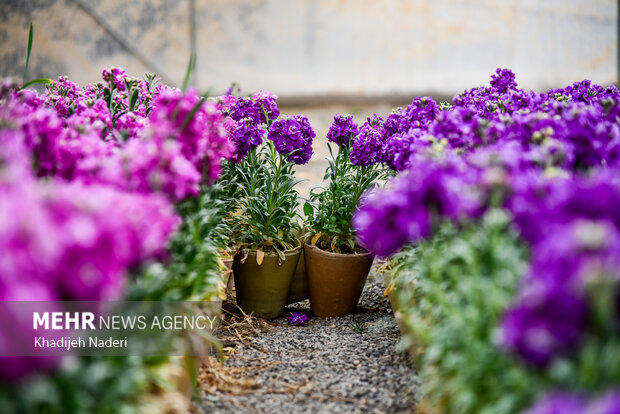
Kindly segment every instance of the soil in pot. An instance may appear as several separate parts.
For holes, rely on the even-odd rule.
[[[353,313],[357,305],[367,277],[373,262],[374,257],[371,253],[353,254],[343,254],[326,252],[313,245],[304,245],[304,252],[305,265],[307,274],[311,309],[314,314],[320,317],[344,316]]]
[[[255,250],[249,252],[244,261],[245,254],[241,252],[234,257],[233,270],[237,304],[247,313],[252,313],[255,317],[274,318],[282,315],[291,283],[301,252],[301,246],[284,253],[287,260],[282,261],[276,253],[265,253],[261,264],[257,264],[257,254]]]

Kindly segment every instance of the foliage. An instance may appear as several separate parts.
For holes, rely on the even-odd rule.
[[[370,194],[354,219],[362,241],[366,241],[377,254],[388,255],[419,242],[410,259],[401,259],[396,287],[426,385],[425,401],[443,412],[518,412],[530,406],[538,395],[544,393],[532,412],[549,413],[569,403],[575,413],[590,400],[593,405],[615,399],[620,381],[620,271],[620,218],[617,207],[620,202],[620,132],[618,112],[620,91],[613,85],[605,89],[586,80],[567,87],[541,94],[518,89],[513,72],[498,69],[489,87],[474,88],[453,99],[454,106],[444,109],[424,128],[408,135],[419,145],[406,148],[410,166],[384,190]],[[490,216],[497,215],[496,208],[503,208],[511,219],[503,219],[519,233],[519,241],[513,236],[499,238],[484,232]],[[517,245],[528,246],[531,253],[527,267]],[[438,142],[444,146],[439,152],[428,151]]]
[[[250,151],[247,157],[238,164],[227,164],[231,169],[240,193],[235,208],[235,214],[230,218],[233,223],[233,237],[240,245],[262,250],[266,252],[273,251],[279,254],[281,259],[285,260],[284,251],[295,247],[298,243],[296,235],[300,228],[298,222],[298,194],[294,187],[299,181],[295,179],[293,169],[294,163],[286,160],[285,156],[277,152],[272,142],[267,142],[262,146]]]
[[[341,253],[350,253],[357,250],[356,237],[351,224],[351,217],[356,210],[362,194],[379,179],[385,176],[385,170],[378,164],[363,166],[356,166],[351,163],[350,156],[352,139],[345,141],[349,144],[338,145],[338,153],[334,156],[332,146],[328,143],[330,156],[324,178],[327,182],[327,187],[316,187],[311,190],[310,199],[303,207],[313,236],[311,242],[323,250]]]
[[[180,301],[217,300],[223,293],[224,286],[217,264],[217,252],[221,245],[221,239],[217,239],[221,233],[221,202],[213,197],[217,192],[212,188],[204,186],[200,196],[193,198],[189,198],[177,205],[177,211],[184,218],[180,228],[170,243],[168,260],[151,264],[138,275],[130,289],[128,300],[173,301]]]
[[[421,407],[433,408],[442,413],[468,413],[491,414],[514,413],[528,406],[540,388],[542,378],[494,345],[498,322],[516,293],[520,276],[526,265],[526,252],[514,232],[510,229],[508,216],[499,210],[491,210],[477,226],[471,225],[461,231],[450,225],[444,225],[434,237],[402,253],[395,259],[392,283],[396,291],[398,306],[406,331],[403,339],[415,357],[415,363],[421,375],[422,399]]]
[[[15,383],[0,385],[0,412],[5,413],[93,414],[137,413],[143,399],[162,379],[157,372],[157,367],[166,359],[158,358],[128,357],[81,357],[73,359],[67,367],[54,373],[45,375],[35,375],[17,385]]]
[[[286,260],[283,252],[298,245],[297,235],[300,229],[298,222],[298,194],[295,188],[299,181],[295,178],[293,165],[307,163],[312,153],[312,140],[316,136],[307,118],[300,115],[279,117],[280,113],[276,103],[277,96],[265,91],[259,91],[251,97],[237,97],[230,95],[220,97],[225,114],[229,115],[231,135],[237,149],[230,161],[224,165],[224,171],[218,183],[226,212],[225,220],[231,243],[266,252],[276,252],[282,260]]]
[[[361,249],[357,241],[355,232],[351,224],[351,219],[358,206],[363,193],[374,186],[377,181],[384,179],[389,175],[384,166],[382,152],[376,150],[383,145],[385,135],[382,131],[382,121],[379,117],[370,118],[360,127],[353,122],[353,116],[336,114],[327,136],[329,153],[328,166],[322,179],[327,181],[327,187],[316,187],[311,190],[310,199],[304,204],[304,210],[312,237],[311,242],[323,250],[341,253],[352,253]],[[331,143],[337,144],[338,151],[335,156]]]

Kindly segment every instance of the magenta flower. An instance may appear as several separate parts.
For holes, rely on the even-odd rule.
[[[107,82],[113,89],[114,87],[120,91],[125,91],[126,87],[125,82],[126,77],[127,79],[126,71],[121,68],[115,67],[105,68],[102,72],[102,76],[103,80]]]

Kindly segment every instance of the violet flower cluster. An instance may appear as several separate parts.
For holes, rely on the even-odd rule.
[[[617,291],[620,286],[620,214],[616,206],[620,199],[620,176],[617,170],[599,172],[588,178],[577,177],[532,184],[523,188],[510,199],[508,205],[523,236],[532,246],[532,257],[529,271],[525,276],[519,296],[506,314],[502,323],[503,345],[533,365],[542,367],[550,363],[555,357],[572,350],[579,346],[588,332],[593,333],[589,322],[602,317],[595,314],[598,302],[606,297],[603,291]],[[620,317],[619,308],[611,311],[600,323],[607,326],[616,326]],[[620,295],[611,302],[617,301],[620,306]]]
[[[370,116],[360,129],[359,135],[355,138],[351,146],[350,157],[352,164],[361,167],[368,167],[375,164],[379,164],[383,162],[383,154],[385,142],[385,136],[382,131],[383,119],[375,115],[371,119]]]
[[[407,188],[413,193],[430,184],[435,178],[431,176],[420,179],[420,168],[430,168],[424,160],[432,163],[452,163],[454,158],[460,158],[469,174],[477,178],[464,188],[475,186],[487,195],[481,199],[490,201],[490,192],[498,185],[518,185],[532,170],[534,175],[553,168],[570,173],[596,167],[614,168],[619,166],[620,127],[617,122],[619,92],[614,86],[604,89],[585,81],[563,89],[541,94],[523,91],[517,88],[513,73],[500,69],[493,77],[491,87],[473,89],[454,99],[454,106],[444,111],[432,110],[424,113],[425,124],[408,128],[407,133],[399,132],[395,121],[387,125],[379,116],[367,121],[354,141],[350,156],[356,165],[370,165],[376,162],[386,162],[396,169],[410,168],[393,185],[393,189],[377,195],[375,199],[399,195]],[[384,225],[372,225],[372,221],[386,223],[393,219],[395,212],[388,203],[383,209],[368,201],[367,207],[362,206],[358,220],[360,239],[371,245],[381,239],[380,230]],[[424,217],[429,214],[442,216],[434,200],[423,199],[418,201],[425,212],[406,211],[413,228],[425,229],[429,221],[425,219],[418,223],[414,217]],[[379,248],[381,254],[392,254],[405,243],[419,241],[414,230],[411,238],[402,238],[389,249]],[[412,108],[420,109],[422,105],[412,105],[406,111],[400,110],[390,115],[394,120]],[[423,109],[436,107],[427,98]],[[398,227],[409,228],[406,222],[401,222]],[[387,130],[394,133],[385,141]],[[471,196],[467,191],[463,191],[465,200]],[[404,201],[401,208],[408,210],[408,204]],[[372,220],[363,218],[367,213],[372,215]],[[460,190],[453,193],[459,198]],[[583,103],[584,95],[590,99]]]
[[[414,99],[408,107],[395,110],[384,119],[376,115],[367,118],[366,122],[360,127],[354,123],[351,115],[336,115],[327,135],[328,140],[339,145],[350,146],[350,159],[353,165],[361,167],[368,167],[380,164],[384,164],[396,171],[402,171],[410,165],[409,158],[420,150],[430,145],[433,137],[427,136],[426,132],[430,125],[440,113],[440,109],[436,102],[430,97],[419,97]]]
[[[236,147],[236,151],[229,160],[234,163],[239,163],[253,150],[261,145],[266,131],[268,132],[267,138],[272,141],[277,151],[295,164],[306,164],[313,154],[312,143],[316,135],[307,118],[302,115],[286,116],[279,119],[280,113],[276,101],[278,97],[267,91],[262,90],[249,97],[237,97],[230,95],[226,95],[219,98],[224,111],[234,122],[229,127],[228,135]]]
[[[272,141],[277,151],[284,156],[290,161],[298,165],[305,164],[309,161],[313,153],[312,143],[316,135],[307,117],[300,115],[295,115],[291,116],[285,116],[277,120],[272,123],[268,133],[268,139]]]
[[[534,367],[544,368],[561,356],[571,358],[589,338],[600,336],[600,329],[620,335],[620,194],[620,127],[618,123],[620,107],[620,91],[613,85],[606,88],[584,81],[542,94],[520,90],[511,71],[499,70],[492,77],[491,86],[471,89],[454,98],[452,106],[437,113],[432,121],[414,133],[393,133],[391,156],[396,169],[409,166],[384,189],[372,192],[363,199],[353,221],[360,241],[372,251],[385,256],[396,252],[406,245],[430,237],[443,221],[474,220],[490,206],[505,208],[510,212],[521,236],[531,247],[531,261],[517,297],[504,316],[500,329],[500,345]],[[369,157],[374,156],[374,146],[368,145]],[[403,154],[408,157],[407,163],[397,157]]]
[[[616,414],[620,413],[620,391],[616,390],[609,390],[601,396],[588,401],[582,396],[565,393],[555,392],[545,396],[526,412],[526,414]]]
[[[351,139],[357,136],[359,132],[359,126],[353,122],[353,115],[344,115],[338,114],[334,116],[334,120],[327,134],[327,140],[341,146],[348,147]]]
[[[229,94],[219,97],[224,113],[233,121],[228,124],[228,135],[231,142],[235,145],[236,149],[232,156],[229,160],[234,163],[239,163],[254,149],[262,144],[265,132],[269,125],[279,117],[280,112],[276,102],[277,96],[267,91],[261,90],[250,97],[237,97]]]
[[[362,245],[381,256],[387,256],[397,251],[406,243],[420,241],[431,235],[435,217],[455,220],[480,214],[486,197],[477,187],[480,177],[479,171],[470,168],[455,156],[439,162],[426,160],[420,160],[415,167],[391,182],[390,190],[372,192],[363,200],[363,204],[353,218],[353,224],[358,232],[358,238]]]
[[[307,325],[309,320],[307,315],[305,314],[299,314],[295,312],[287,319],[289,325],[302,326],[303,326]]]

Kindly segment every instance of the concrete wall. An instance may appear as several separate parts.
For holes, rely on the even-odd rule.
[[[23,71],[28,22],[34,21],[35,35],[31,77],[66,74],[80,83],[98,80],[103,66],[122,66],[135,76],[155,69],[173,83],[181,84],[191,48],[190,12],[195,19],[195,40],[198,59],[195,80],[202,90],[212,87],[220,93],[233,81],[239,82],[246,93],[262,88],[271,90],[282,98],[329,96],[406,96],[429,93],[449,96],[467,88],[488,82],[490,74],[499,66],[512,68],[522,86],[539,90],[562,86],[585,77],[605,85],[617,81],[617,2],[612,0],[234,0],[157,0],[138,2],[115,0],[4,0],[0,5],[0,75],[18,75]],[[145,55],[140,60],[113,37],[114,33],[121,36],[126,44],[137,48]]]

